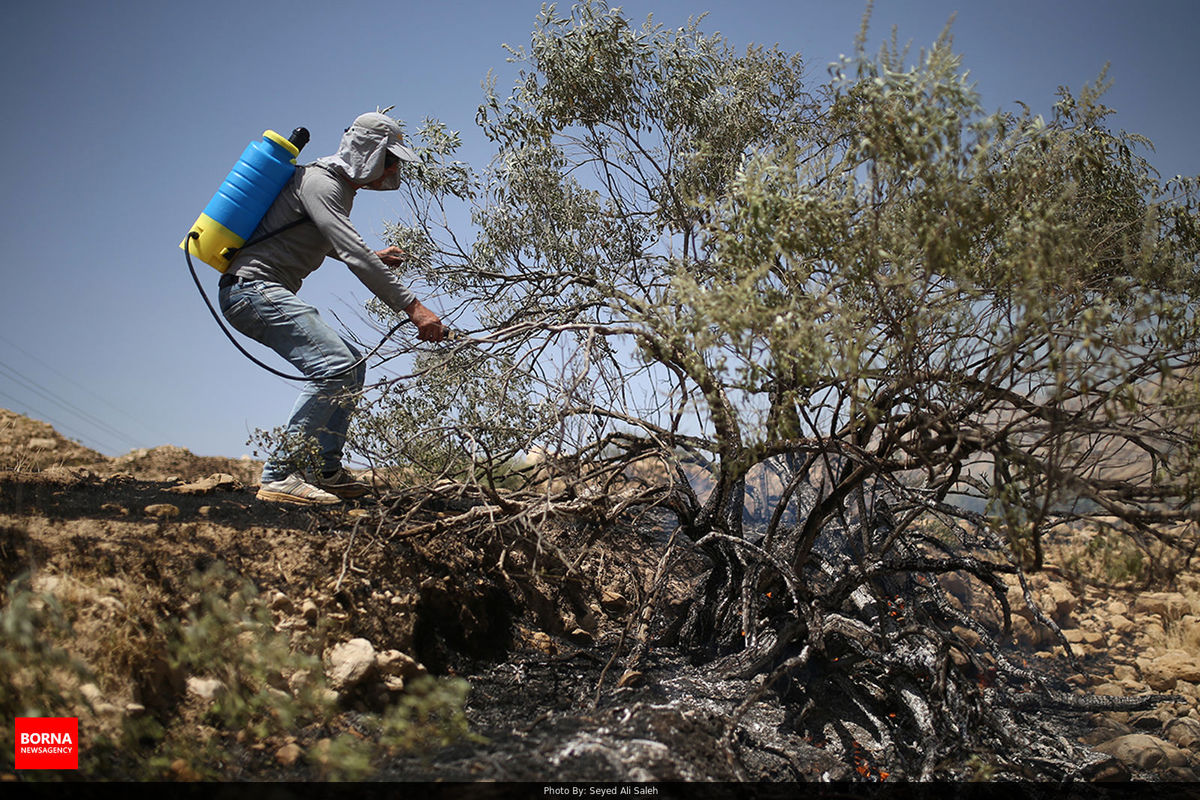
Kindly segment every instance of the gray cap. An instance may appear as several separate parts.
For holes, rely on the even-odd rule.
[[[403,134],[398,122],[380,112],[371,112],[358,116],[354,121],[352,127],[358,127],[384,135],[388,137],[387,150],[401,160],[414,163],[419,161],[417,154],[411,149],[402,144]]]

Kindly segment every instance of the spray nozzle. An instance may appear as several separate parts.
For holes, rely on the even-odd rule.
[[[303,127],[296,127],[290,135],[289,140],[298,150],[302,150],[309,141],[310,137],[309,131]]]

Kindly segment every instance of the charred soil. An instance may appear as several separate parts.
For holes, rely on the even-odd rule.
[[[86,730],[103,731],[105,744],[89,756],[85,738],[80,778],[298,780],[369,776],[382,780],[697,781],[887,780],[890,766],[837,756],[795,724],[794,689],[731,678],[667,647],[653,647],[700,585],[707,565],[701,556],[680,557],[662,593],[648,594],[668,542],[660,519],[648,514],[602,526],[563,518],[533,539],[442,524],[490,501],[459,490],[395,490],[320,511],[262,503],[253,498],[258,464],[197,456],[169,446],[108,459],[70,443],[44,424],[4,411],[0,434],[0,578],[10,590],[3,610],[13,619],[18,592],[34,598],[32,609],[58,608],[61,623],[51,627],[35,614],[23,658],[64,657],[50,666],[19,662],[9,688],[40,702],[38,670],[58,681],[56,701],[32,710],[75,712]],[[331,713],[319,719],[258,726],[253,711],[228,713],[229,676],[182,659],[170,636],[197,628],[204,603],[196,576],[213,576],[204,590],[261,606],[265,627],[253,628],[248,611],[227,645],[250,648],[276,636],[323,667]],[[1135,735],[1172,743],[1158,755],[1114,753],[1091,777],[1195,779],[1193,746],[1200,747],[1197,676],[1147,686],[1152,666],[1136,663],[1149,652],[1130,625],[1118,647],[1111,629],[1095,624],[1110,639],[1084,652],[1091,676],[1076,675],[1060,661],[1047,665],[1077,686],[1112,691],[1184,690],[1183,704],[1152,713],[1064,716],[1061,729],[1074,740],[1100,745]],[[462,729],[447,733],[453,704],[422,706],[411,698],[441,696],[420,681],[428,674],[467,681]],[[245,682],[250,696],[298,695],[309,671],[289,662]],[[405,738],[380,734],[380,714],[408,702],[412,719],[436,723],[432,732],[409,725]],[[1076,590],[1062,612],[1083,631],[1092,609],[1117,601]],[[947,765],[942,774],[964,778],[1006,777],[984,753],[975,764]],[[361,668],[343,667],[339,653],[352,644],[369,654]],[[376,739],[380,747],[350,757],[337,742]],[[632,666],[626,658],[636,636],[651,644]],[[26,779],[0,759],[0,778]],[[168,743],[191,738],[205,746],[169,749]],[[338,771],[355,757],[363,762],[357,774]],[[1164,611],[1178,625],[1191,608]],[[83,700],[79,708],[62,705],[64,693]],[[7,698],[14,710],[29,710],[20,697]],[[1040,647],[1029,640],[1024,657]]]

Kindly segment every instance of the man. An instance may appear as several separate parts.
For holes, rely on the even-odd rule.
[[[351,414],[365,381],[366,366],[357,348],[325,323],[314,308],[295,297],[303,280],[330,255],[343,262],[377,297],[395,311],[406,313],[416,326],[419,340],[439,342],[445,330],[438,316],[423,306],[387,267],[402,264],[406,255],[397,247],[373,252],[350,223],[349,214],[358,189],[389,190],[399,188],[401,163],[418,161],[415,152],[404,146],[399,124],[378,112],[360,115],[343,135],[337,153],[300,167],[268,210],[253,237],[280,231],[238,252],[220,282],[219,303],[225,317],[235,329],[275,350],[310,378],[296,402],[285,431],[285,447],[274,453],[263,468],[259,500],[314,505],[331,504],[366,493],[367,487],[344,470],[341,460]],[[314,445],[313,464],[298,464],[293,450],[298,442]]]

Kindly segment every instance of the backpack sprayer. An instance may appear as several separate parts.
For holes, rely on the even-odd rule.
[[[191,257],[193,252],[204,262],[224,274],[238,250],[257,243],[307,221],[307,215],[256,238],[250,238],[283,188],[296,172],[296,157],[311,138],[307,129],[298,126],[287,139],[272,130],[265,131],[261,139],[249,144],[180,245],[194,281],[214,319],[237,349],[255,364],[278,376],[289,380],[314,381],[338,377],[355,369],[376,353],[383,345],[407,320],[397,323],[372,351],[344,370],[319,378],[284,373],[264,363],[248,352],[226,327],[204,290],[194,268]]]

